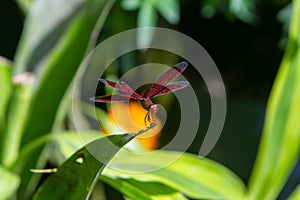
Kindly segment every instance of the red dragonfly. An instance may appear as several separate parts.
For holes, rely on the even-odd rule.
[[[158,96],[172,92],[185,88],[189,85],[189,81],[181,81],[169,84],[170,81],[174,79],[186,69],[188,64],[187,62],[182,62],[177,64],[170,69],[163,73],[150,88],[143,91],[142,93],[138,94],[131,88],[125,82],[121,81],[118,83],[103,79],[99,77],[99,81],[105,84],[122,92],[122,93],[118,94],[103,96],[98,96],[90,98],[91,101],[104,103],[115,102],[125,102],[130,99],[134,100],[141,101],[144,108],[148,110],[144,120],[146,125],[146,118],[150,123],[152,120],[154,115],[158,110],[158,104],[152,103],[151,99]]]

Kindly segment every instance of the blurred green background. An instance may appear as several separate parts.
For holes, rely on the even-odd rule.
[[[228,103],[225,127],[217,144],[209,155],[209,157],[223,164],[233,171],[247,183],[256,155],[265,114],[266,103],[286,45],[288,25],[291,12],[289,1],[283,0],[272,1],[268,0],[262,1],[230,0],[226,1],[214,0],[181,0],[180,5],[180,21],[170,23],[160,12],[157,17],[157,26],[175,29],[193,38],[203,46],[213,59],[222,75],[226,88]],[[14,0],[2,0],[0,4],[0,55],[13,59],[23,26],[25,16]],[[138,10],[126,11],[118,0],[110,12],[101,32],[99,42],[115,34],[125,30],[137,27],[139,14]],[[128,70],[128,66],[139,63],[172,59],[172,55],[163,55],[158,52],[148,52],[128,56],[122,60],[124,68],[119,68],[117,73],[121,74]],[[300,160],[279,198],[284,199],[296,186],[300,181]],[[189,149],[189,152],[198,153],[207,121],[203,120],[204,124],[196,139]],[[192,69],[188,69],[185,74],[190,83],[197,82],[199,77],[195,77]],[[207,105],[207,94],[200,89],[199,97],[203,99],[203,108]],[[161,135],[161,145],[169,140],[168,136]],[[204,110],[201,114],[209,116],[209,111]],[[166,128],[172,128],[172,124],[168,123]],[[177,113],[170,109],[170,113]]]

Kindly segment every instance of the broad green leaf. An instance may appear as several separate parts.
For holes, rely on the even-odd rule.
[[[79,8],[81,7],[85,0],[75,0],[71,1],[67,0],[54,0],[50,1],[44,0],[35,0],[31,5],[30,9],[26,18],[24,30],[20,41],[14,61],[14,74],[17,74],[26,71],[30,68],[30,69],[35,68],[39,61],[45,57],[52,49],[67,27],[71,22]],[[30,3],[27,1],[22,1],[22,4],[20,0],[20,4],[26,6]]]
[[[249,185],[249,199],[275,199],[281,190],[296,163],[300,156],[300,111],[300,47],[300,0],[293,1],[294,10],[290,28],[288,45],[281,64],[279,71],[272,89],[267,108],[265,124],[259,149],[253,172],[251,175]]]
[[[79,150],[58,168],[56,173],[52,174],[42,185],[38,190],[33,199],[47,199],[51,196],[51,199],[69,199],[76,200],[87,199],[91,193],[96,182],[98,177],[106,165],[111,159],[119,150],[121,148],[130,141],[136,136],[145,132],[152,128],[156,124],[153,124],[146,129],[134,134],[113,135],[95,140]]]
[[[10,198],[15,192],[16,191],[20,181],[18,175],[15,174],[5,169],[4,167],[0,166],[0,189],[1,193],[0,198],[2,200]]]
[[[48,134],[38,138],[32,141],[27,144],[22,148],[18,158],[11,166],[12,169],[16,169],[21,165],[27,161],[37,150],[48,142],[57,142],[60,149],[60,153],[62,153],[64,157],[64,160],[69,157],[78,150],[84,146],[77,132],[69,131],[63,131],[61,132],[57,132],[52,134]],[[83,133],[87,141],[91,141],[102,136],[100,132],[90,130],[92,131],[87,131]]]
[[[3,137],[5,136],[5,132],[6,114],[7,105],[8,103],[12,88],[11,73],[11,64],[9,61],[2,57],[0,57],[0,103],[0,145],[2,148],[4,139]],[[0,150],[0,155],[2,154]],[[1,155],[0,158],[1,160]]]
[[[57,45],[53,51],[45,64],[47,65],[47,69],[43,74],[39,83],[35,96],[33,100],[32,111],[29,116],[29,122],[25,134],[24,143],[36,138],[40,135],[50,132],[54,121],[55,115],[61,100],[79,66],[82,59],[85,54],[85,51],[89,41],[90,36],[96,21],[101,12],[101,9],[104,1],[100,0],[92,0],[86,4],[85,8],[80,11],[72,24]]]
[[[16,75],[13,80],[14,83],[12,95],[8,109],[7,120],[6,124],[5,133],[3,136],[3,145],[1,146],[2,150],[1,162],[7,167],[18,157],[20,149],[23,133],[27,120],[28,110],[31,102],[33,90],[34,78],[33,74],[27,73]]]
[[[154,6],[152,3],[152,1],[143,1],[143,2],[138,13],[138,18],[137,20],[138,28],[150,27],[154,27],[156,25],[157,21],[157,14]],[[154,32],[152,31],[154,30],[144,29],[138,29],[137,32],[137,47],[139,48],[143,48],[148,47],[152,40]]]
[[[176,190],[161,183],[157,182],[153,182],[149,181],[149,182],[140,181],[133,179],[125,179],[121,177],[119,178],[115,178],[117,177],[112,178],[107,176],[103,176],[102,175],[101,180],[105,182],[119,191],[124,195],[129,198],[133,200],[141,200],[139,199],[148,200],[157,200],[161,199],[168,200],[166,199],[175,200],[183,200],[188,199],[181,194],[181,193]]]
[[[155,3],[154,2],[156,8],[160,13],[168,22],[172,24],[176,24],[179,23],[180,17],[180,9],[179,0],[163,0],[165,1],[156,0]]]
[[[208,159],[202,159],[195,155],[186,153],[159,151],[155,151],[146,156],[141,158],[131,154],[118,154],[118,156],[114,158],[110,164],[115,170],[109,167],[105,168],[104,173],[103,171],[104,180],[111,179],[129,181],[132,179],[142,182],[151,182],[160,183],[183,193],[189,197],[197,199],[241,199],[245,192],[245,187],[242,181],[233,173],[225,167],[215,162]],[[134,173],[134,169],[139,172],[143,170],[147,171],[153,167],[159,169],[157,170],[145,173]],[[168,160],[172,158],[179,158],[166,167],[164,160]],[[122,185],[120,185],[119,190],[122,191]]]
[[[56,135],[60,135],[60,138],[55,140],[54,141],[58,144],[60,151],[60,152],[63,156],[63,159],[69,158],[72,154],[84,146],[85,144],[90,142],[96,139],[98,139],[105,136],[101,133],[102,132],[91,130],[90,131],[86,131],[82,133],[80,133],[84,135],[84,144],[83,142],[78,133],[78,132],[69,131],[59,132],[61,133],[56,133]]]
[[[289,197],[288,200],[299,200],[300,198],[300,183],[297,187]]]

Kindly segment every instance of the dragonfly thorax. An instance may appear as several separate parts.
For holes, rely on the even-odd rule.
[[[142,102],[142,106],[147,110],[149,110],[151,106],[152,104],[153,106],[153,103],[150,98],[144,98],[144,100]]]

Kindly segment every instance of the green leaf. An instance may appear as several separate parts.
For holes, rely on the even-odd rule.
[[[3,137],[5,136],[5,130],[6,116],[7,106],[11,92],[12,88],[11,73],[11,63],[6,59],[2,57],[0,57],[0,104],[0,145],[2,148],[4,139]],[[0,150],[0,158],[1,160],[1,155],[2,153]]]
[[[58,26],[64,29],[59,35],[53,45],[51,44],[51,50],[43,60],[43,69],[37,77],[39,85],[36,89],[29,112],[27,113],[28,121],[23,135],[22,146],[43,135],[50,133],[54,124],[57,111],[62,99],[74,76],[85,54],[89,44],[91,34],[100,15],[105,18],[106,16],[101,14],[106,1],[102,0],[89,0],[81,7],[76,7],[71,21],[66,24],[61,22]],[[28,163],[24,164],[22,176],[22,182],[18,192],[26,199],[35,189],[38,179],[33,180],[29,177],[36,178],[39,176],[33,176],[28,170],[36,167],[38,158],[40,158],[39,162],[41,167],[47,160],[42,156],[38,155],[42,152],[42,148],[32,156]],[[39,10],[39,14],[44,18],[44,12],[48,12],[47,7],[49,1],[42,0],[33,3],[40,3],[45,10]],[[17,67],[15,73],[23,70],[23,65],[27,63],[29,55],[25,55],[26,59],[21,61],[20,67]],[[49,47],[43,42],[38,44],[42,49],[46,49]],[[30,37],[35,39],[35,35],[33,32]],[[35,15],[34,22],[40,15]],[[63,8],[65,4],[61,3],[61,8]],[[51,35],[51,31],[46,34]],[[22,51],[26,51],[25,47]],[[55,10],[53,14],[56,14]],[[29,43],[24,39],[26,43]]]
[[[28,70],[28,68],[35,68],[38,63],[51,51],[58,40],[66,29],[66,28],[72,21],[76,13],[85,0],[75,0],[71,1],[67,0],[54,0],[50,1],[44,0],[36,0],[31,6],[28,14],[25,21],[25,25],[19,45],[16,54],[14,61],[14,75]],[[26,1],[21,1],[27,5]]]
[[[300,51],[300,0],[295,0],[293,14],[289,35],[289,42],[285,53],[268,102],[265,124],[263,129],[263,133],[258,153],[253,172],[251,175],[249,185],[249,199],[275,199],[281,190],[300,156],[300,125],[299,121],[300,117]]]
[[[58,168],[56,173],[52,174],[42,185],[38,190],[33,199],[46,199],[50,197],[53,199],[70,199],[74,200],[87,199],[91,193],[94,185],[96,184],[97,178],[104,168],[105,166],[111,159],[119,150],[121,148],[130,141],[136,136],[143,133],[156,126],[153,124],[146,129],[134,134],[113,135],[95,140],[79,150]]]
[[[11,77],[11,64],[8,60],[3,57],[0,56],[0,97],[1,95],[0,102],[0,112],[1,110],[0,116],[0,120],[3,116],[4,117],[5,108],[8,101],[9,96],[10,96],[12,84]]]
[[[216,13],[217,10],[219,6],[218,4],[219,2],[215,0],[203,0],[202,2],[201,11],[201,15],[205,18],[209,18],[213,17]]]
[[[237,18],[246,23],[250,23],[249,24],[254,22],[257,20],[255,14],[253,13],[254,7],[254,1],[244,0],[230,0],[229,2],[229,6],[230,12],[232,12],[235,16]]]
[[[19,153],[24,129],[27,122],[28,110],[31,102],[33,90],[34,78],[32,74],[28,73],[24,73],[18,75],[14,77],[14,84],[12,96],[10,100],[10,104],[8,108],[7,121],[5,132],[3,136],[2,154],[1,159],[2,163],[7,167],[18,157]]]
[[[178,24],[180,19],[180,7],[179,3],[181,3],[177,0],[163,0],[165,1],[156,0],[154,4],[155,4],[155,6],[160,13],[169,23],[174,24]]]
[[[146,200],[150,200],[154,199],[157,200],[161,199],[180,200],[184,199],[183,200],[187,199],[181,193],[176,190],[161,183],[148,181],[149,182],[140,181],[133,179],[130,178],[126,179],[119,177],[121,178],[115,178],[117,177],[112,178],[107,176],[101,176],[101,180],[113,187],[119,191],[124,195],[129,198],[135,200],[139,200],[141,199]]]
[[[98,0],[92,0],[86,4],[86,7],[79,12],[76,18],[53,51],[46,64],[46,70],[41,78],[40,82],[33,101],[32,109],[32,113],[30,113],[28,125],[25,133],[24,144],[40,135],[50,132],[53,124],[58,107],[62,98],[79,66],[82,59],[85,54],[85,51],[88,44],[91,33],[103,6],[104,1]],[[53,78],[53,77],[55,77],[55,82]],[[49,101],[50,97],[52,101]],[[45,112],[47,115],[45,118]]]
[[[54,134],[59,135],[59,138],[54,140],[59,145],[60,151],[64,158],[65,159],[71,156],[75,152],[84,146],[85,143],[85,144],[97,139],[104,137],[104,136],[101,132],[93,130],[89,130],[91,131],[86,131],[79,134],[85,135],[84,136],[84,142],[83,144],[83,142],[82,139],[78,133],[78,132],[69,131],[65,131],[57,133]]]
[[[28,11],[30,7],[33,0],[16,0],[16,1],[19,5],[19,6],[23,12],[24,13],[26,14]]]
[[[289,197],[288,200],[299,200],[300,198],[300,183],[297,187]]]
[[[155,9],[151,1],[143,1],[138,14],[138,28],[153,27],[156,25],[157,21],[157,14]],[[137,47],[139,48],[143,48],[148,47],[152,40],[154,32],[152,31],[154,30],[144,29],[138,29],[137,32]]]
[[[25,160],[30,160],[30,158],[37,150],[48,142],[57,142],[59,146],[60,150],[60,153],[62,153],[64,157],[64,160],[69,157],[78,150],[83,147],[83,145],[78,133],[77,132],[69,131],[61,131],[63,132],[58,132],[40,137],[32,141],[27,144],[22,148],[18,158],[11,166],[11,169],[17,169],[27,161]],[[87,131],[83,133],[85,136],[85,140],[88,141],[92,141],[92,140],[103,136],[101,134],[99,131],[94,131],[90,130],[92,131]]]
[[[0,166],[0,178],[1,176],[0,183],[0,188],[1,194],[0,199],[2,200],[10,198],[15,192],[16,191],[20,181],[18,176],[15,174],[5,169],[4,167]]]
[[[245,192],[245,187],[242,181],[233,173],[222,165],[208,159],[202,159],[195,155],[184,153],[175,152],[155,151],[146,156],[142,157],[126,153],[120,154],[112,160],[111,164],[116,170],[109,168],[105,168],[103,175],[105,181],[108,178],[118,180],[129,181],[132,179],[142,182],[151,182],[160,183],[183,193],[191,198],[200,199],[241,199]],[[139,172],[142,171],[148,171],[152,168],[159,169],[145,173],[131,173],[135,170]],[[171,165],[166,166],[165,160],[172,160],[172,159],[176,160]],[[122,191],[123,184],[118,189]]]
[[[141,3],[141,0],[122,0],[121,3],[122,8],[129,11],[138,9]]]

